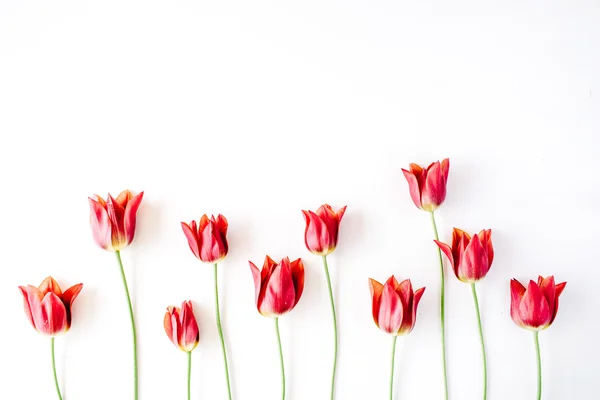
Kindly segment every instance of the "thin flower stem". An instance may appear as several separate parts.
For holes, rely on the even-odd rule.
[[[330,300],[333,319],[334,341],[334,353],[333,368],[331,380],[331,393],[330,398],[333,400],[335,392],[335,380],[337,364],[338,339],[337,326],[337,320],[335,306],[334,298],[330,276],[328,266],[327,259],[326,255],[322,256],[328,287]]]
[[[56,369],[55,360],[55,350],[54,346],[55,338],[51,336],[51,352],[52,364],[54,380],[56,390],[59,400],[63,400],[61,393],[58,382]]]
[[[130,317],[133,342],[134,373],[134,399],[138,400],[138,372],[137,349],[137,337],[136,328],[132,304],[127,282],[120,253],[120,250],[115,252],[119,266],[122,280],[128,302],[128,306]]]
[[[226,379],[228,392],[228,396],[229,400],[232,399],[228,365],[226,349],[223,334],[221,322],[220,309],[219,303],[218,284],[218,265],[216,262],[214,265],[214,275],[215,297],[215,306],[216,318],[217,326],[221,344],[224,363]]]
[[[542,388],[542,378],[541,359],[539,341],[539,331],[534,331],[534,340],[536,349],[537,359],[537,374],[538,378],[537,391],[537,400],[541,400]]]
[[[440,310],[441,332],[442,350],[443,372],[443,379],[445,394],[445,399],[448,400],[449,396],[448,395],[447,370],[446,363],[445,334],[445,282],[443,265],[443,261],[441,251],[438,246],[438,252],[440,268],[441,283],[440,298]],[[436,223],[435,218],[434,211],[431,211],[431,220],[434,232],[435,239],[439,241],[439,237]]]
[[[285,372],[284,363],[284,359],[282,347],[280,334],[279,327],[278,318],[274,318],[277,338],[279,350],[280,361],[281,373],[282,397],[282,400],[285,400],[286,387]]]
[[[471,286],[476,312],[479,330],[480,339],[483,359],[483,399],[486,400],[487,398],[487,361],[484,340],[479,304],[477,295],[475,283],[472,283]]]
[[[192,357],[192,352],[190,351],[191,352],[187,352],[188,363],[187,378],[187,388],[188,400],[191,400],[191,377]]]
[[[392,354],[391,357],[391,370],[390,379],[389,400],[393,400],[393,388],[394,380],[395,362],[396,344],[397,340],[397,336],[393,336]]]

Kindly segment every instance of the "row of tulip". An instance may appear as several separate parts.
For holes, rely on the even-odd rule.
[[[409,184],[410,196],[417,207],[430,213],[439,257],[441,283],[440,300],[443,376],[445,399],[449,398],[446,376],[444,271],[442,253],[447,258],[456,278],[471,286],[478,323],[483,362],[483,399],[487,399],[487,364],[483,332],[476,288],[476,283],[486,276],[492,265],[494,254],[490,229],[485,229],[473,236],[457,228],[453,229],[451,245],[439,241],[435,213],[445,200],[450,161],[446,159],[423,168],[415,164],[403,172]],[[131,299],[120,252],[134,240],[137,212],[143,197],[143,192],[133,195],[128,189],[115,198],[109,194],[106,200],[96,195],[90,199],[90,224],[94,241],[102,248],[115,253],[127,299],[133,340],[133,399],[138,400],[137,334]],[[285,399],[285,369],[279,329],[279,317],[291,311],[300,300],[304,287],[304,267],[301,259],[291,261],[286,257],[277,262],[267,255],[261,270],[250,260],[250,268],[255,288],[255,302],[259,313],[274,320],[281,361],[282,399]],[[417,308],[426,288],[414,290],[410,279],[398,282],[393,274],[384,284],[369,278],[373,319],[378,328],[393,337],[391,374],[389,396],[393,397],[394,357],[397,337],[410,333],[415,325]],[[37,331],[51,337],[54,380],[58,398],[62,400],[54,360],[54,337],[70,329],[72,305],[84,286],[78,283],[63,292],[53,277],[47,277],[38,288],[31,285],[20,287],[28,319]],[[510,313],[513,320],[518,326],[534,332],[538,370],[538,399],[541,399],[541,367],[538,332],[550,326],[555,319],[558,308],[558,299],[566,283],[556,284],[552,276],[545,278],[540,276],[537,281],[530,281],[527,288],[513,278],[510,283],[511,300]],[[191,250],[197,259],[214,267],[215,317],[221,345],[228,398],[232,399],[227,353],[221,321],[219,302],[218,266],[228,253],[227,231],[229,222],[220,214],[216,217],[203,215],[198,222],[180,223]],[[310,252],[322,258],[331,306],[334,342],[330,397],[334,400],[337,362],[337,318],[327,258],[337,247],[339,228],[346,206],[336,212],[326,203],[315,211],[302,211],[306,222],[305,245]],[[164,319],[164,328],[169,340],[188,355],[188,399],[190,399],[191,355],[199,341],[199,328],[195,318],[191,301],[187,300],[180,307],[168,306]]]

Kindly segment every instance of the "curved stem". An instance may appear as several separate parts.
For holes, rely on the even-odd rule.
[[[334,339],[334,355],[333,368],[331,380],[331,400],[335,399],[334,398],[335,388],[335,380],[337,364],[338,339],[337,326],[337,320],[334,299],[331,281],[328,266],[326,255],[322,256],[328,287],[330,300],[333,319]]]
[[[52,364],[54,380],[56,390],[59,400],[63,400],[60,390],[58,381],[57,376],[55,361],[55,353],[54,344],[55,338],[51,336],[51,352]]]
[[[281,341],[278,320],[278,318],[274,318],[277,338],[279,350],[280,361],[281,373],[282,395],[282,400],[285,400],[286,386],[285,373],[284,362],[284,358],[283,354]]]
[[[397,340],[397,336],[393,336],[392,354],[391,359],[391,372],[390,379],[389,400],[393,400],[393,390],[394,378],[395,362],[396,344]]]
[[[440,311],[441,331],[442,351],[443,373],[445,395],[445,399],[448,400],[448,393],[447,372],[446,361],[445,338],[445,282],[443,265],[443,261],[441,251],[438,246],[438,252],[440,268],[441,283],[440,296]],[[439,237],[436,223],[435,218],[434,211],[431,211],[430,215],[435,237],[435,239],[439,241]]]
[[[133,341],[134,374],[134,399],[137,400],[138,398],[138,373],[137,350],[137,336],[134,316],[132,304],[127,282],[120,253],[120,250],[115,252],[119,266],[122,280],[126,295],[128,303]]]
[[[475,283],[472,283],[471,286],[476,312],[479,330],[480,339],[483,359],[483,380],[484,378],[483,387],[483,399],[486,400],[487,398],[487,360],[482,327],[480,311],[478,299],[476,289]]]
[[[232,399],[228,365],[226,349],[222,329],[220,311],[218,289],[218,265],[216,262],[214,265],[214,275],[215,297],[215,306],[216,318],[217,326],[221,344],[224,363],[227,386],[228,392],[228,396],[229,400]]]
[[[537,400],[541,400],[542,386],[542,380],[541,359],[539,341],[539,331],[534,331],[534,340],[536,349],[537,359],[537,373],[538,377],[537,394]]]
[[[187,380],[187,390],[188,400],[191,400],[191,371],[192,359],[191,355],[192,355],[191,351],[189,352],[187,352],[188,363]]]

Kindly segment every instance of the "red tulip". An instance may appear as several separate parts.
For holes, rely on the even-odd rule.
[[[325,204],[318,208],[316,212],[302,210],[306,222],[305,237],[305,243],[308,250],[317,255],[324,256],[329,254],[334,251],[337,245],[339,226],[347,206],[340,208],[336,214],[329,205]]]
[[[372,311],[375,324],[384,332],[396,336],[406,335],[411,332],[414,327],[416,320],[416,313],[419,302],[425,290],[425,287],[413,291],[410,279],[398,283],[393,274],[384,285],[373,279],[369,279],[372,302]]]
[[[228,252],[228,245],[226,235],[227,235],[228,223],[225,217],[220,214],[216,218],[213,216],[209,219],[205,213],[201,218],[198,226],[194,220],[189,224],[182,222],[183,231],[188,241],[191,250],[197,258],[206,263],[217,263],[224,259]]]
[[[165,331],[170,340],[180,349],[186,352],[190,352],[195,349],[199,342],[199,328],[193,312],[193,307],[191,301],[183,301],[181,308],[171,306],[167,307],[167,311],[164,318],[164,325]]]
[[[510,284],[511,294],[511,317],[516,324],[521,327],[529,330],[538,331],[548,328],[553,322],[556,317],[558,309],[558,300],[566,285],[566,282],[556,284],[553,275],[546,278],[539,276],[537,283],[530,279],[527,289],[516,279],[512,279]]]
[[[255,289],[255,300],[258,311],[263,315],[269,317],[278,317],[292,310],[298,302],[302,294],[304,286],[304,268],[301,258],[291,262],[288,257],[283,258],[279,264],[277,263],[268,256],[266,256],[262,270],[258,269],[255,264],[249,262],[254,281]]]
[[[420,209],[431,212],[435,210],[444,202],[446,195],[446,187],[449,170],[449,159],[445,158],[441,163],[437,161],[431,164],[425,169],[414,163],[410,163],[410,171],[402,169],[404,175],[408,182],[411,197],[415,205]]]
[[[19,287],[24,299],[24,306],[25,312],[34,329],[43,334],[54,336],[68,331],[71,325],[71,309],[74,301],[82,289],[82,283],[72,286],[63,293],[58,284],[52,277],[47,277],[38,288],[31,285]]]
[[[434,241],[444,253],[450,262],[457,278],[463,282],[468,283],[474,283],[484,278],[491,267],[494,255],[494,252],[491,239],[491,229],[483,230],[472,238],[469,234],[459,229],[455,228],[453,229],[452,247],[439,241],[435,240]]]
[[[102,248],[109,251],[118,251],[126,247],[133,241],[135,232],[136,222],[136,214],[143,197],[143,191],[135,196],[128,190],[124,190],[115,200],[109,193],[106,202],[102,197],[95,195],[89,199],[90,208],[91,212],[90,217],[90,223],[94,240]]]

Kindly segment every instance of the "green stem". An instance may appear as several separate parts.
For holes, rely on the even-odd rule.
[[[120,250],[115,252],[120,269],[121,276],[127,299],[130,317],[133,342],[134,373],[134,399],[137,400],[138,398],[138,372],[137,349],[137,336],[134,316],[132,304],[127,282],[120,253]]]
[[[284,362],[284,358],[282,348],[280,333],[279,329],[278,318],[274,318],[275,322],[275,326],[278,344],[279,350],[280,361],[281,373],[282,397],[282,400],[285,400],[286,386],[285,373]]]
[[[187,380],[187,388],[188,400],[191,400],[191,377],[192,355],[191,351],[189,352],[187,352],[188,363]]]
[[[394,378],[395,362],[396,344],[397,340],[397,336],[393,336],[392,356],[391,357],[391,372],[390,379],[389,400],[393,400],[393,390]]]
[[[231,388],[229,372],[226,349],[222,329],[220,311],[219,301],[218,286],[218,265],[216,262],[214,265],[214,275],[215,297],[215,307],[217,327],[220,339],[221,344],[224,363],[226,380],[227,383],[228,395],[229,400],[233,399],[231,393]]]
[[[55,361],[55,347],[54,349],[55,338],[51,336],[51,352],[52,364],[54,380],[56,390],[59,400],[63,400],[60,390],[58,381],[57,376]]]
[[[331,281],[328,266],[326,255],[322,256],[328,287],[330,300],[333,319],[334,339],[334,353],[333,368],[331,380],[331,400],[335,399],[334,398],[335,388],[335,380],[337,364],[338,339],[337,326],[337,320],[334,299]]]
[[[534,331],[534,340],[536,349],[537,359],[537,373],[538,377],[537,394],[537,400],[541,400],[542,386],[542,380],[541,359],[539,341],[539,331]]]
[[[447,373],[446,360],[445,337],[445,282],[443,265],[443,261],[441,251],[438,246],[438,252],[440,268],[441,283],[440,298],[440,310],[441,332],[442,350],[443,372],[443,379],[445,394],[445,399],[448,400],[448,392]],[[436,223],[435,218],[434,211],[431,211],[431,220],[434,232],[435,239],[439,241],[439,237]]]
[[[480,339],[483,358],[483,377],[484,381],[483,388],[483,399],[486,400],[487,398],[487,361],[484,340],[479,304],[477,295],[475,283],[472,283],[471,286],[476,312],[479,330]]]

